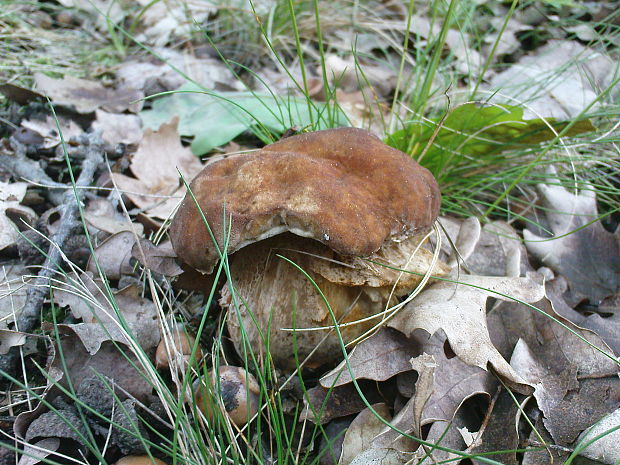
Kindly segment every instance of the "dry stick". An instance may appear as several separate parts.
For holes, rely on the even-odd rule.
[[[51,236],[49,249],[46,258],[37,276],[27,290],[26,302],[17,320],[15,329],[27,333],[33,331],[40,322],[40,311],[45,299],[49,294],[49,281],[53,276],[62,259],[62,250],[68,240],[81,223],[77,220],[78,204],[84,191],[68,189],[64,194],[59,208],[60,218],[60,225],[56,233]],[[85,134],[80,139],[80,143],[85,147],[85,157],[81,167],[81,172],[76,182],[76,187],[83,187],[91,184],[98,165],[103,162],[103,155],[102,142],[99,134]],[[15,377],[19,355],[19,347],[15,346],[5,355],[0,357],[0,371]],[[0,383],[7,380],[0,379]]]
[[[26,157],[27,150],[26,146],[18,141],[12,136],[9,142],[15,153],[13,156],[0,154],[0,167],[12,174],[15,178],[33,181],[37,183],[43,183],[47,185],[56,187],[63,190],[54,189],[50,189],[48,196],[49,200],[55,205],[62,205],[65,199],[63,194],[67,187],[65,184],[54,182],[45,172],[39,163]]]

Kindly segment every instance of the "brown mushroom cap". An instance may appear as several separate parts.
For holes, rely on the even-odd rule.
[[[126,456],[118,460],[114,465],[168,465],[161,460],[156,458],[152,458],[147,455],[140,456]]]
[[[234,366],[222,365],[217,372],[219,376],[219,384],[220,394],[224,408],[233,423],[240,427],[247,423],[248,419],[252,419],[258,411],[260,388],[255,377],[242,368]],[[212,386],[207,387],[204,380],[198,380],[194,388],[194,398],[198,407],[208,420],[212,420],[213,391],[218,382],[216,382],[216,372],[213,368],[210,372]]]
[[[340,254],[367,256],[379,249],[385,241],[402,239],[418,229],[426,229],[434,222],[439,212],[440,196],[438,185],[430,172],[403,153],[384,144],[379,138],[362,129],[340,128],[293,136],[267,146],[257,152],[228,158],[207,165],[191,184],[191,189],[221,247],[229,219],[232,225],[227,253],[232,253],[249,244],[287,231],[322,242]],[[172,222],[170,234],[176,254],[186,263],[205,272],[211,272],[218,259],[217,251],[192,198],[188,193]]]

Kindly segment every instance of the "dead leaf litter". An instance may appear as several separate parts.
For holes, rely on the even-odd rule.
[[[535,200],[514,219],[443,216],[405,240],[406,225],[398,225],[364,258],[331,249],[336,236],[303,227],[319,201],[316,187],[298,189],[296,200],[286,212],[272,193],[262,192],[238,204],[204,208],[216,244],[232,246],[230,267],[217,268],[219,255],[200,243],[199,253],[218,274],[203,275],[180,261],[177,235],[188,236],[189,226],[169,226],[182,201],[197,212],[186,186],[202,171],[252,160],[263,167],[272,156],[304,152],[313,137],[339,133],[331,149],[352,160],[352,146],[332,148],[348,137],[388,149],[374,134],[386,135],[392,96],[408,99],[420,55],[441,31],[443,20],[422,5],[407,22],[407,9],[395,1],[339,11],[356,19],[356,31],[338,21],[325,23],[324,65],[292,62],[288,74],[270,52],[248,59],[264,67],[263,73],[248,73],[246,62],[223,61],[214,47],[197,39],[198,32],[218,38],[230,15],[247,14],[251,24],[269,25],[269,37],[280,47],[280,6],[269,0],[239,10],[203,1],[118,2],[58,0],[50,10],[15,5],[29,20],[15,27],[16,37],[36,55],[43,48],[53,62],[59,48],[21,35],[24,27],[51,34],[88,30],[93,42],[126,26],[143,48],[137,49],[122,36],[78,78],[67,63],[27,62],[29,74],[0,84],[8,109],[1,114],[0,169],[0,444],[19,450],[5,462],[32,465],[51,459],[63,463],[114,463],[123,456],[150,454],[167,461],[166,451],[176,447],[190,457],[194,432],[201,442],[225,431],[229,447],[273,464],[274,431],[264,426],[279,415],[298,453],[322,465],[485,462],[484,456],[511,465],[557,463],[573,454],[601,464],[617,463],[620,416],[620,229],[600,220],[605,191],[584,182],[572,188],[545,182],[526,191]],[[489,0],[475,26],[485,32],[474,50],[478,34],[445,28],[442,69],[429,84],[430,99],[457,96],[486,69],[476,86],[510,105],[519,99],[521,120],[543,117],[572,118],[588,108],[601,112],[608,103],[596,99],[618,77],[613,40],[605,51],[594,53],[594,42],[604,40],[604,28],[585,23],[569,25],[526,52],[524,37],[536,36],[549,15],[530,5],[509,14],[507,4]],[[382,199],[358,202],[350,192],[322,185],[334,204],[341,202],[359,218],[364,208],[374,207],[373,221],[394,202],[393,191],[381,191]],[[237,384],[212,374],[216,364],[241,372],[250,347],[259,360]],[[252,379],[251,414],[233,419],[241,384]],[[326,166],[336,186],[352,178],[352,171],[331,160]],[[383,186],[374,169],[360,171],[359,192]],[[311,56],[316,54],[305,15],[299,21],[302,45]],[[235,169],[247,186],[264,186],[268,175]],[[614,7],[602,2],[588,7],[601,24]],[[407,35],[420,49],[402,57],[394,53]],[[327,129],[325,113],[335,126],[363,127],[307,135],[306,128]],[[255,219],[248,213],[259,197],[273,203]],[[337,331],[323,299],[325,294],[341,320]],[[217,172],[224,194],[231,189],[229,171]],[[395,119],[419,118],[408,108],[398,108]],[[299,175],[320,174],[314,160]],[[275,306],[309,313],[276,315]],[[547,180],[566,167],[546,167]],[[362,225],[356,236],[365,240],[372,234]],[[565,15],[580,11],[576,5],[563,5]],[[439,210],[439,195],[434,197],[432,222]],[[255,315],[251,299],[265,304]],[[291,169],[277,166],[272,177]],[[290,263],[302,263],[303,277]],[[256,152],[270,141],[294,134]]]

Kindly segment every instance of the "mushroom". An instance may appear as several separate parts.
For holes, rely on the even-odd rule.
[[[258,411],[260,389],[255,377],[240,367],[222,365],[217,372],[219,376],[219,393],[225,410],[233,423],[239,427],[245,425]],[[213,397],[211,389],[217,385],[215,378],[216,370],[211,370],[209,377],[213,386],[208,385],[202,380],[197,380],[194,389],[194,399],[198,407],[208,420],[212,420],[212,413]]]
[[[221,303],[229,310],[228,329],[238,351],[242,351],[242,325],[253,349],[263,347],[268,336],[272,359],[279,368],[289,369],[295,366],[293,351],[295,346],[300,361],[315,351],[311,365],[336,362],[342,355],[338,339],[334,333],[325,337],[327,330],[305,331],[300,330],[333,325],[332,318],[319,293],[305,275],[274,254],[286,256],[302,268],[318,285],[340,323],[352,322],[380,313],[414,288],[420,280],[419,275],[396,272],[394,266],[416,273],[426,273],[431,262],[431,252],[418,246],[438,216],[440,204],[439,188],[431,173],[405,154],[386,145],[368,131],[351,128],[341,128],[293,136],[267,146],[258,152],[226,158],[207,165],[192,182],[190,188],[214,235],[216,248],[191,195],[186,196],[172,222],[170,233],[173,246],[180,259],[197,269],[210,273],[217,262],[223,244],[227,241],[232,283],[240,298],[234,300],[228,283],[223,289]],[[353,341],[381,319],[341,327],[344,342]],[[439,263],[432,271],[436,274],[448,273],[445,265]],[[282,331],[295,328],[299,331]]]
[[[172,331],[172,340],[164,340],[164,336],[157,347],[155,357],[156,369],[169,368],[170,364],[170,358],[174,358],[179,368],[187,366],[189,362],[195,342],[194,336],[188,332],[183,326],[177,324]],[[200,360],[203,354],[198,346],[195,356],[196,360]],[[170,355],[168,352],[170,349]]]
[[[147,455],[142,455],[140,456],[127,456],[123,457],[116,462],[115,461],[115,465],[168,465],[161,460],[154,457],[151,457]]]

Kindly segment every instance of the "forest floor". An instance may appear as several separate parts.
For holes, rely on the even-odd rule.
[[[45,2],[0,1],[0,464],[204,464],[219,463],[385,465],[408,463],[620,464],[620,13],[615,2],[557,0],[510,2],[496,0],[352,1],[52,0]],[[191,179],[208,166],[262,157],[261,147],[281,139],[302,154],[313,132],[348,126],[365,129],[354,152],[363,159],[377,138],[408,155],[434,175],[442,194],[440,215],[435,224],[403,245],[387,242],[369,257],[348,256],[314,240],[279,236],[222,259],[211,274],[200,274],[176,255],[168,230]],[[207,222],[219,223],[220,247],[237,240],[227,236],[226,207],[234,218],[236,206],[226,201]],[[252,199],[276,196],[249,186],[243,195]],[[338,183],[334,202],[358,192]],[[322,151],[344,150],[342,140],[330,139]],[[308,187],[309,192],[331,189],[328,178]],[[396,181],[373,173],[380,184]],[[345,222],[344,214],[324,213]],[[329,245],[329,235],[314,238]]]

